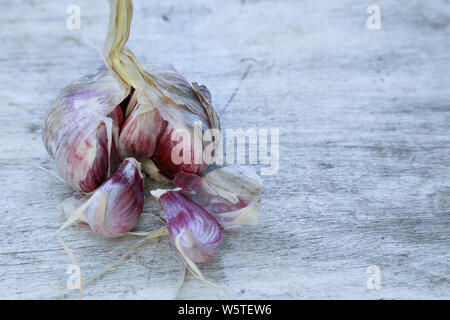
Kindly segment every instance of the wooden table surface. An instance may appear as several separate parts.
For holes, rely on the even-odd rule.
[[[450,298],[450,41],[450,3],[446,1],[357,1],[247,0],[211,1],[191,0],[137,1],[129,45],[142,63],[172,63],[187,79],[208,85],[224,128],[280,128],[280,169],[276,175],[265,176],[260,225],[226,235],[226,240],[218,255],[200,268],[207,278],[227,288],[224,298],[249,299],[361,298],[368,299]],[[88,43],[102,48],[108,22],[109,6],[107,1],[52,1],[22,0],[0,3],[0,120],[0,161],[33,161],[55,171],[55,163],[46,153],[41,140],[41,130],[44,114],[59,90],[72,81],[94,70],[102,64],[101,56]],[[70,261],[57,241],[56,232],[65,219],[55,207],[72,193],[71,189],[50,175],[33,167],[0,164],[0,298],[74,299],[77,292],[53,290],[52,286],[66,283]],[[149,242],[114,269],[86,287],[83,294],[86,299],[108,298],[133,299],[173,298],[180,278],[180,261],[167,238]],[[72,226],[62,235],[80,262],[83,275],[89,275],[118,257],[138,239],[132,236],[107,241],[80,226]],[[190,274],[176,298],[213,298],[208,289]],[[381,10],[381,30],[370,30],[366,28],[367,6],[378,3]],[[73,3],[81,7],[81,29],[72,31],[66,27],[67,7]],[[380,267],[381,289],[370,289],[367,285],[369,265]],[[136,228],[140,230],[155,229],[161,225],[146,214]],[[159,213],[158,204],[149,198],[145,212]],[[146,191],[155,186],[147,181]]]

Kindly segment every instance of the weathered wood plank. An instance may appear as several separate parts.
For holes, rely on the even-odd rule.
[[[237,1],[135,1],[135,13],[129,45],[142,62],[170,62],[190,80],[209,85],[223,128],[280,128],[280,170],[277,175],[264,177],[265,186],[260,225],[227,235],[224,247],[213,261],[202,266],[205,276],[228,288],[227,298],[450,298],[450,129],[449,62],[450,8],[447,1],[381,1],[382,29],[374,32],[366,28],[367,4],[357,0],[335,1]],[[56,168],[42,145],[40,134],[44,113],[59,89],[102,64],[99,54],[81,41],[102,47],[108,21],[108,2],[76,0],[82,11],[81,30],[67,30],[65,10],[72,1],[21,1],[0,4],[0,35],[2,42],[0,61],[0,105],[2,124],[0,128],[0,161],[35,161],[52,169]],[[69,188],[43,172],[24,166],[0,165],[0,234],[0,298],[76,298],[76,293],[53,291],[52,285],[66,283],[66,269],[70,262],[56,239],[56,230],[65,221],[54,207],[72,192]],[[149,243],[114,270],[86,288],[85,298],[171,298],[179,277],[180,263],[168,239]],[[87,274],[114,260],[136,240],[133,236],[115,240],[101,239],[85,229],[73,227],[63,234]],[[213,298],[208,290],[190,275],[178,298]],[[381,290],[368,290],[366,268],[377,264],[381,269]],[[139,229],[158,228],[159,224],[147,216],[139,224]],[[149,202],[147,211],[158,213],[158,208]]]

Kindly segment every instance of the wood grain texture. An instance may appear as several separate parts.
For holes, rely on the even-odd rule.
[[[390,299],[395,298],[450,298],[450,60],[450,7],[448,1],[379,1],[382,17],[382,29],[374,32],[366,28],[366,8],[372,1],[185,0],[137,1],[129,45],[142,63],[172,63],[187,79],[208,85],[224,128],[280,128],[280,169],[277,175],[264,177],[264,189],[260,225],[227,235],[223,248],[212,261],[200,266],[206,277],[228,288],[225,298],[271,298],[275,299],[332,298]],[[0,161],[35,161],[55,171],[55,165],[43,147],[40,136],[44,113],[61,88],[101,65],[101,56],[85,43],[102,47],[108,22],[108,1],[20,1],[0,4],[0,38],[2,42],[0,58],[0,119]],[[56,240],[56,232],[64,219],[55,207],[72,192],[70,188],[46,173],[30,167],[0,164],[0,298],[76,299],[76,292],[52,290],[52,285],[65,284],[70,261]],[[88,286],[84,293],[87,299],[107,298],[134,299],[172,298],[179,277],[180,263],[167,238],[150,242],[116,268]],[[107,241],[80,227],[72,227],[62,235],[80,262],[83,274],[88,275],[116,258],[137,240],[134,236]],[[177,298],[213,298],[207,288],[189,275]],[[65,10],[70,3],[80,5],[82,17],[80,30],[67,30]],[[377,264],[381,269],[381,290],[368,290],[366,268]],[[146,215],[138,225],[139,230],[156,229],[160,224]],[[157,204],[148,199],[145,212],[160,213]],[[147,191],[155,186],[147,182]]]

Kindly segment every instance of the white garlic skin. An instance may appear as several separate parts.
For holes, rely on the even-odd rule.
[[[261,198],[263,184],[262,180],[251,167],[235,165],[228,165],[211,171],[202,177],[182,172],[177,174],[173,180],[174,186],[182,189],[184,194],[190,199],[210,213],[220,224],[226,230],[239,228],[243,225],[253,225],[257,224],[260,210]]]

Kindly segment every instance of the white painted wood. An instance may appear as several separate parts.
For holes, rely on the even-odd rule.
[[[141,1],[137,0],[129,45],[143,63],[170,62],[190,80],[208,85],[224,128],[280,128],[280,172],[276,175],[266,177],[260,225],[227,235],[225,244],[216,258],[201,267],[206,277],[228,288],[227,298],[272,298],[276,299],[335,298],[389,299],[394,298],[450,298],[450,137],[450,65],[449,61],[450,7],[447,1],[379,1],[383,28],[377,31],[366,28],[368,2],[360,1],[191,0]],[[109,9],[106,1],[22,1],[0,3],[0,84],[0,161],[35,161],[53,170],[55,166],[42,145],[40,134],[44,113],[59,90],[72,81],[96,68],[102,63],[99,54],[83,42],[102,47],[107,26]],[[77,298],[76,292],[56,292],[51,286],[66,283],[69,260],[57,241],[55,233],[64,220],[55,207],[72,192],[70,188],[44,172],[27,166],[0,165],[0,298]],[[180,264],[169,240],[150,242],[115,269],[85,288],[85,298],[172,298],[179,276]],[[62,235],[80,262],[83,274],[88,275],[115,259],[135,241],[134,237],[112,240],[101,239],[87,229],[72,227]],[[207,288],[189,275],[177,298],[213,298]],[[81,30],[68,30],[66,8],[70,3],[81,6]],[[381,290],[368,290],[366,268],[377,264],[381,269]],[[148,215],[139,224],[138,230],[156,228],[160,225]],[[147,211],[158,213],[159,209],[148,201]]]

